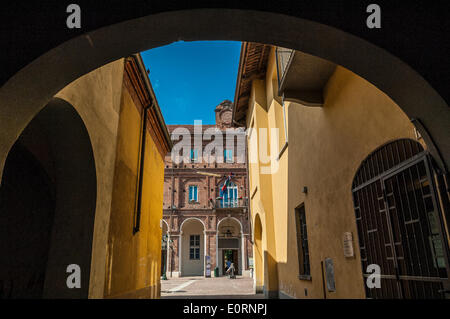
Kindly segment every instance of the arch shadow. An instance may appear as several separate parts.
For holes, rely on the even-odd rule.
[[[332,27],[312,21],[277,13],[240,9],[192,9],[157,13],[107,26],[74,38],[45,53],[14,75],[0,90],[0,173],[9,150],[23,129],[41,108],[60,90],[79,77],[101,66],[125,56],[181,40],[187,41],[200,40],[233,40],[265,43],[294,49],[329,60],[346,68],[362,77],[377,87],[391,98],[416,123],[435,157],[442,157],[445,171],[450,164],[450,137],[448,133],[450,122],[450,109],[445,101],[433,87],[419,74],[405,63],[386,51],[360,38]],[[46,81],[35,81],[45,73]]]
[[[94,158],[89,136],[82,120],[72,105],[61,99],[54,97],[35,117],[21,134],[8,155],[0,190],[0,219],[5,230],[0,233],[0,243],[9,242],[8,247],[3,246],[0,263],[3,286],[3,294],[8,298],[88,298],[89,287],[93,231],[96,203],[97,184]],[[80,268],[80,289],[69,289],[66,282],[68,277],[67,266],[76,263]]]

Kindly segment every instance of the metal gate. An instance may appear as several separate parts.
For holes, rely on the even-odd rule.
[[[428,156],[419,143],[405,138],[388,144],[376,150],[363,162],[355,177],[353,184],[353,198],[357,224],[363,274],[371,263],[381,267],[381,288],[370,288],[365,284],[367,298],[444,298],[450,296],[444,292],[449,291],[450,285],[448,277],[449,270],[448,247],[444,234],[440,211],[436,198]],[[364,274],[364,282],[369,274]]]

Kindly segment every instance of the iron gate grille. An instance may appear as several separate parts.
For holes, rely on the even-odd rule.
[[[381,266],[381,289],[369,289],[366,284],[367,298],[444,298],[444,291],[449,288],[447,246],[443,236],[441,221],[426,153],[417,142],[405,139],[390,143],[377,150],[364,161],[355,177],[353,188],[353,195],[363,273],[371,263]]]

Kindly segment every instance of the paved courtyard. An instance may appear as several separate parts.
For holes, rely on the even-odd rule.
[[[229,279],[228,277],[206,278],[198,276],[196,277],[188,277],[174,278],[166,280],[161,280],[161,298],[167,299],[171,298],[175,299],[210,298],[216,299],[229,298],[241,299],[242,298],[263,298],[263,294],[254,294],[253,279],[247,277],[237,276],[236,279]]]

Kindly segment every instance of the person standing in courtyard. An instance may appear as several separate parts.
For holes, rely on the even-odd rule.
[[[228,273],[228,269],[229,269],[231,265],[231,261],[229,260],[227,260],[226,263],[226,270]]]
[[[236,278],[235,274],[235,270],[234,263],[230,263],[230,265],[227,270],[226,273],[229,274],[229,278],[231,279],[235,279]]]

